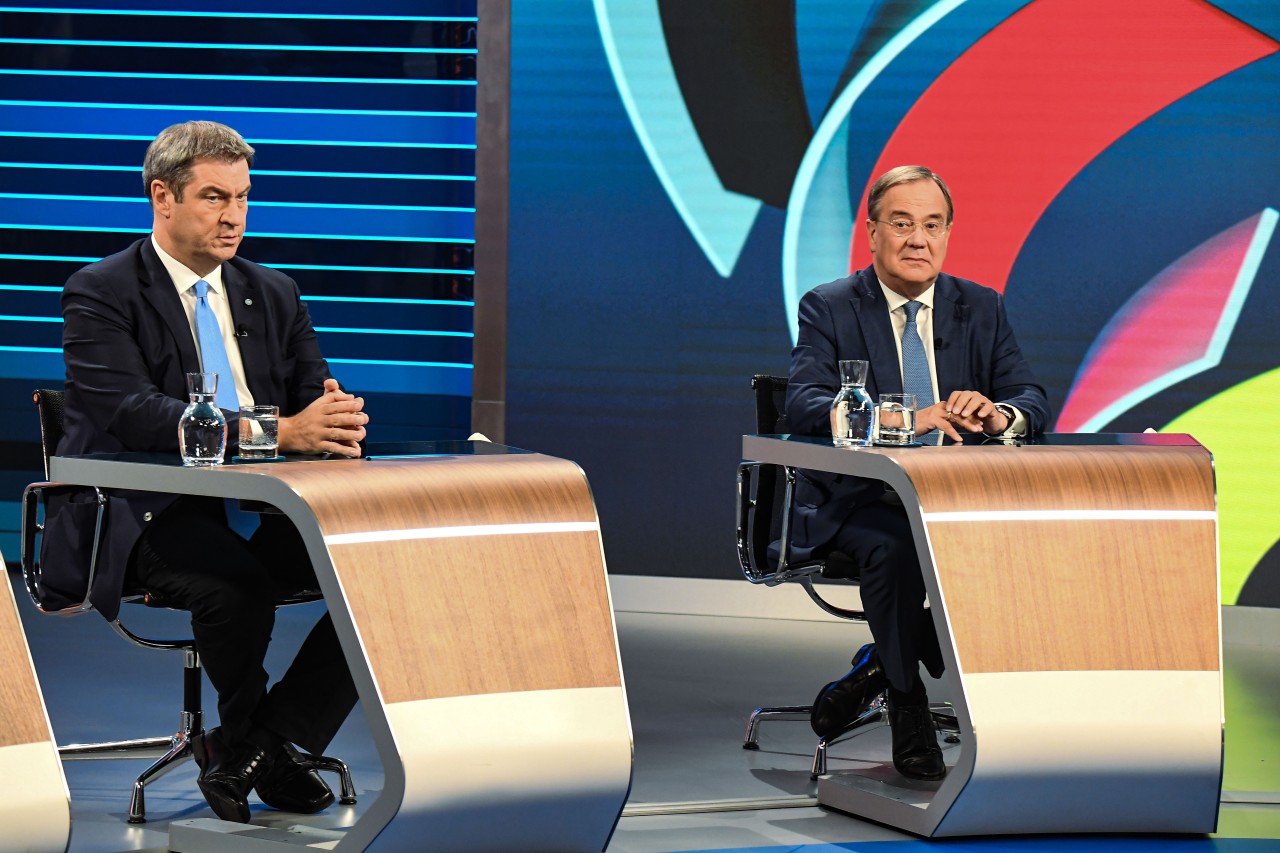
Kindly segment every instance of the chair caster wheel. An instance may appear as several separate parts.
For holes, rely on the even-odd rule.
[[[748,742],[741,745],[744,750],[758,751],[759,747],[758,743],[754,742]]]

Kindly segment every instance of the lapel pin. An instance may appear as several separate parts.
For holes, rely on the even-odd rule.
[[[246,306],[250,306],[253,304],[253,300],[251,298],[247,298],[243,301]]]

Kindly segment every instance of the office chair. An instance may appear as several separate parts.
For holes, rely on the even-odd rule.
[[[787,583],[799,583],[822,610],[834,616],[856,622],[866,622],[864,611],[841,607],[823,598],[815,582],[815,578],[838,579],[857,583],[861,570],[848,555],[833,549],[810,561],[790,562],[790,530],[796,474],[795,468],[746,460],[739,465],[737,479],[737,546],[741,569],[749,582],[772,587]],[[753,375],[757,433],[767,435],[788,434],[791,429],[785,411],[788,378],[768,375]],[[871,724],[889,720],[883,695],[874,699],[867,711],[839,731],[818,738],[811,767],[812,780],[825,773],[828,745]],[[757,751],[759,728],[763,722],[777,720],[810,720],[813,705],[759,707],[750,714],[742,748]],[[949,704],[931,704],[935,726],[946,733],[947,742],[958,742],[958,726]],[[774,564],[768,551],[771,543],[778,543],[778,560]],[[780,472],[783,480],[782,490],[778,488]]]
[[[27,592],[38,611],[63,616],[77,615],[94,609],[88,597],[96,572],[102,531],[108,508],[107,496],[102,489],[51,482],[50,461],[63,434],[64,396],[62,390],[34,390],[33,399],[39,417],[45,481],[29,485],[24,491],[22,503],[21,567]],[[145,786],[194,757],[190,740],[204,731],[201,693],[204,674],[194,639],[165,639],[144,637],[131,632],[118,617],[108,622],[114,631],[129,642],[143,648],[179,652],[183,658],[183,697],[178,729],[173,735],[57,747],[62,760],[156,758],[134,781],[128,812],[129,824],[145,823]],[[56,608],[45,608],[46,597],[41,588],[42,565],[39,558],[45,503],[50,495],[93,492],[97,512],[85,597],[77,604]],[[304,754],[302,758],[311,768],[338,773],[341,782],[340,804],[350,805],[357,801],[348,767],[339,759]],[[121,602],[164,608],[168,606],[160,597],[144,589],[126,590]],[[322,597],[318,590],[306,590],[277,602],[277,606],[310,602]]]

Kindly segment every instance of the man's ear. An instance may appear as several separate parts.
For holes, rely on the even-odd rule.
[[[175,200],[166,183],[158,179],[154,179],[148,189],[152,207],[156,214],[167,218],[170,214]]]

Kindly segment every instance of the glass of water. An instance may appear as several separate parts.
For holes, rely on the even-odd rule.
[[[274,460],[278,454],[278,443],[279,411],[278,406],[270,405],[240,406],[239,415],[239,459],[243,461],[264,460]]]
[[[881,394],[876,409],[876,419],[874,429],[874,444],[890,446],[903,446],[915,443],[915,419],[917,403],[915,394]]]

